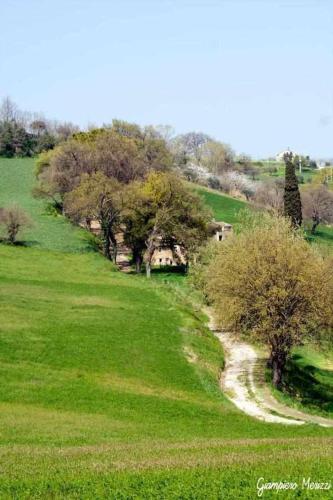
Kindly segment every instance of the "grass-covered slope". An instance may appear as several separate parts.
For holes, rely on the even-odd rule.
[[[242,414],[220,393],[217,380],[223,357],[218,343],[202,325],[200,314],[191,307],[187,295],[177,281],[168,287],[158,282],[121,274],[99,255],[83,251],[81,233],[61,218],[43,214],[43,205],[30,198],[32,176],[27,173],[33,167],[32,160],[0,161],[0,175],[7,178],[6,185],[0,184],[0,207],[5,201],[20,202],[37,221],[29,236],[37,243],[32,247],[0,245],[0,457],[1,461],[0,498],[199,498],[255,498],[257,478],[264,475],[268,479],[301,480],[304,474],[325,480],[333,467],[332,452],[333,430],[307,426],[296,428],[263,424]],[[27,182],[21,183],[23,174]]]
[[[333,243],[333,227],[322,224],[321,224],[317,227],[315,235],[311,235],[310,229],[307,229],[307,237],[309,242],[315,243],[327,248],[331,251],[332,251]]]
[[[195,324],[187,319],[168,294],[140,279],[129,278],[113,270],[110,264],[98,256],[61,254],[0,246],[1,301],[2,319],[0,327],[0,371],[3,383],[0,388],[0,401],[12,404],[12,412],[19,404],[23,428],[15,427],[15,436],[7,426],[2,433],[2,440],[31,443],[36,441],[55,444],[96,443],[115,436],[123,439],[151,435],[170,436],[170,427],[166,425],[168,416],[177,416],[177,424],[172,431],[174,435],[181,433],[195,437],[197,423],[192,419],[197,416],[200,423],[218,417],[220,409],[220,399],[213,390],[205,390],[195,369],[186,359],[182,349],[187,326]],[[34,407],[42,408],[46,411],[73,412],[73,429],[64,432],[59,424],[56,429],[35,428],[28,433],[23,422],[24,404],[29,414]],[[208,338],[204,345],[208,359],[214,363],[215,350],[218,355],[218,344]],[[82,413],[90,414],[90,420],[97,419],[88,433]],[[208,427],[202,433],[209,435],[215,430]],[[97,424],[102,416],[103,425]]]
[[[332,350],[328,349],[326,351],[304,346],[294,349],[293,354],[287,364],[284,380],[285,388],[283,394],[279,391],[274,391],[276,396],[289,405],[303,409],[309,412],[321,414],[327,416],[333,417],[333,355]]]
[[[60,216],[56,217],[48,213],[47,206],[44,201],[33,198],[31,192],[35,181],[34,176],[34,159],[25,158],[15,159],[8,159],[0,158],[0,207],[9,206],[16,203],[20,205],[29,215],[32,221],[32,226],[24,231],[23,236],[26,245],[40,248],[74,252],[81,252],[89,249],[89,237],[87,240],[85,232],[72,226],[64,217]]]
[[[221,221],[226,222],[232,224],[240,222],[238,212],[248,206],[248,205],[245,201],[239,200],[205,187],[192,184],[196,192],[202,197],[204,201],[210,208],[213,214],[213,216],[217,221]]]
[[[218,221],[222,221],[234,224],[241,223],[240,214],[242,210],[251,207],[247,202],[230,197],[215,190],[192,184],[193,189],[204,199],[204,201],[211,210],[214,218]],[[306,224],[306,234],[309,241],[323,246],[331,250],[333,245],[333,227],[322,224],[318,226],[315,236],[310,234],[309,224]]]
[[[304,473],[327,474],[333,463],[329,449],[333,443],[333,431],[311,427],[298,429],[264,424],[245,416],[229,403],[218,390],[217,377],[222,358],[217,342],[209,336],[187,304],[162,286],[120,274],[98,255],[60,253],[27,248],[2,246],[0,250],[1,310],[0,341],[0,414],[2,475],[0,479],[1,498],[8,493],[19,498],[47,497],[52,494],[81,498],[117,498],[135,497],[137,493],[143,498],[215,498],[227,491],[230,498],[245,498],[254,491],[258,475],[294,477]]]

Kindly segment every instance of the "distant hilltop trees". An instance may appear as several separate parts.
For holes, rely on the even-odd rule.
[[[5,97],[2,101],[0,108],[0,156],[9,158],[14,157],[22,157],[33,156],[42,152],[52,149],[59,143],[65,140],[74,133],[79,131],[78,127],[68,122],[60,122],[48,120],[39,114],[22,111],[18,107],[9,97]]]

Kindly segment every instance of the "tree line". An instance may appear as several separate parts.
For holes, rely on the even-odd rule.
[[[18,107],[9,97],[5,97],[2,101],[0,108],[0,156],[9,158],[16,157],[28,157],[53,148],[57,144],[66,139],[76,131],[78,131],[78,127],[69,122],[60,122],[48,120],[39,114],[22,111]]]
[[[46,119],[43,115],[20,110],[17,106],[9,97],[5,97],[0,106],[0,156],[9,157],[16,157],[33,156],[52,149],[61,142],[65,141],[74,135],[80,133],[79,127],[70,122],[62,122]],[[213,175],[217,175],[235,168],[250,174],[254,172],[255,168],[249,158],[243,155],[236,160],[235,154],[230,146],[214,139],[208,135],[201,132],[190,132],[176,136],[172,127],[160,125],[156,127],[144,127],[147,138],[153,129],[164,143],[169,153],[172,157],[173,163],[189,180],[196,180],[195,169],[192,168],[194,164],[200,165]],[[134,124],[131,130],[121,130],[121,121],[118,121],[120,125],[119,132],[123,132],[125,135],[138,133]]]

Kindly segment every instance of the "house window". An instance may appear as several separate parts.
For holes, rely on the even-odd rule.
[[[222,234],[219,234],[219,241],[222,241]]]
[[[160,258],[159,261],[160,265],[162,262],[162,258]]]
[[[171,261],[170,259],[170,265],[174,264],[173,263],[172,259]]]

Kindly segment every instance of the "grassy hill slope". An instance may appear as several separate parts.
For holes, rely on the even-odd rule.
[[[232,224],[236,224],[241,222],[238,212],[250,206],[247,202],[230,197],[215,190],[192,184],[191,184],[195,190],[204,200],[207,205],[211,208],[214,218],[218,221],[224,221]],[[333,227],[322,224],[318,226],[315,236],[311,235],[310,229],[306,228],[307,237],[309,241],[326,247],[330,250],[332,250],[333,244]]]
[[[1,183],[0,190],[0,206],[6,206],[18,203],[30,216],[33,222],[32,227],[26,230],[24,234],[26,245],[55,250],[74,252],[80,252],[89,250],[89,239],[84,231],[73,227],[64,217],[51,215],[47,212],[47,207],[44,201],[33,198],[31,192],[34,182],[34,160],[29,158],[9,159],[0,158]]]
[[[201,316],[177,287],[119,273],[100,255],[90,252],[84,243],[83,232],[74,228],[61,217],[45,215],[42,203],[31,200],[32,160],[0,160],[0,177],[8,179],[0,187],[0,206],[7,202],[18,202],[33,214],[35,226],[26,238],[36,243],[30,247],[0,246],[0,303],[1,311],[0,334],[0,454],[1,458],[0,497],[5,498],[250,498],[256,497],[256,481],[262,474],[269,479],[298,480],[307,474],[319,480],[327,479],[333,465],[332,453],[333,431],[312,426],[297,428],[264,424],[243,415],[220,392],[217,380],[223,356],[218,343],[203,326]]]
[[[232,224],[240,222],[238,216],[238,212],[246,207],[247,203],[241,200],[236,199],[221,193],[217,191],[200,186],[196,185],[194,188],[197,193],[203,198],[205,203],[210,207],[213,213],[214,218],[218,221],[223,221]]]

